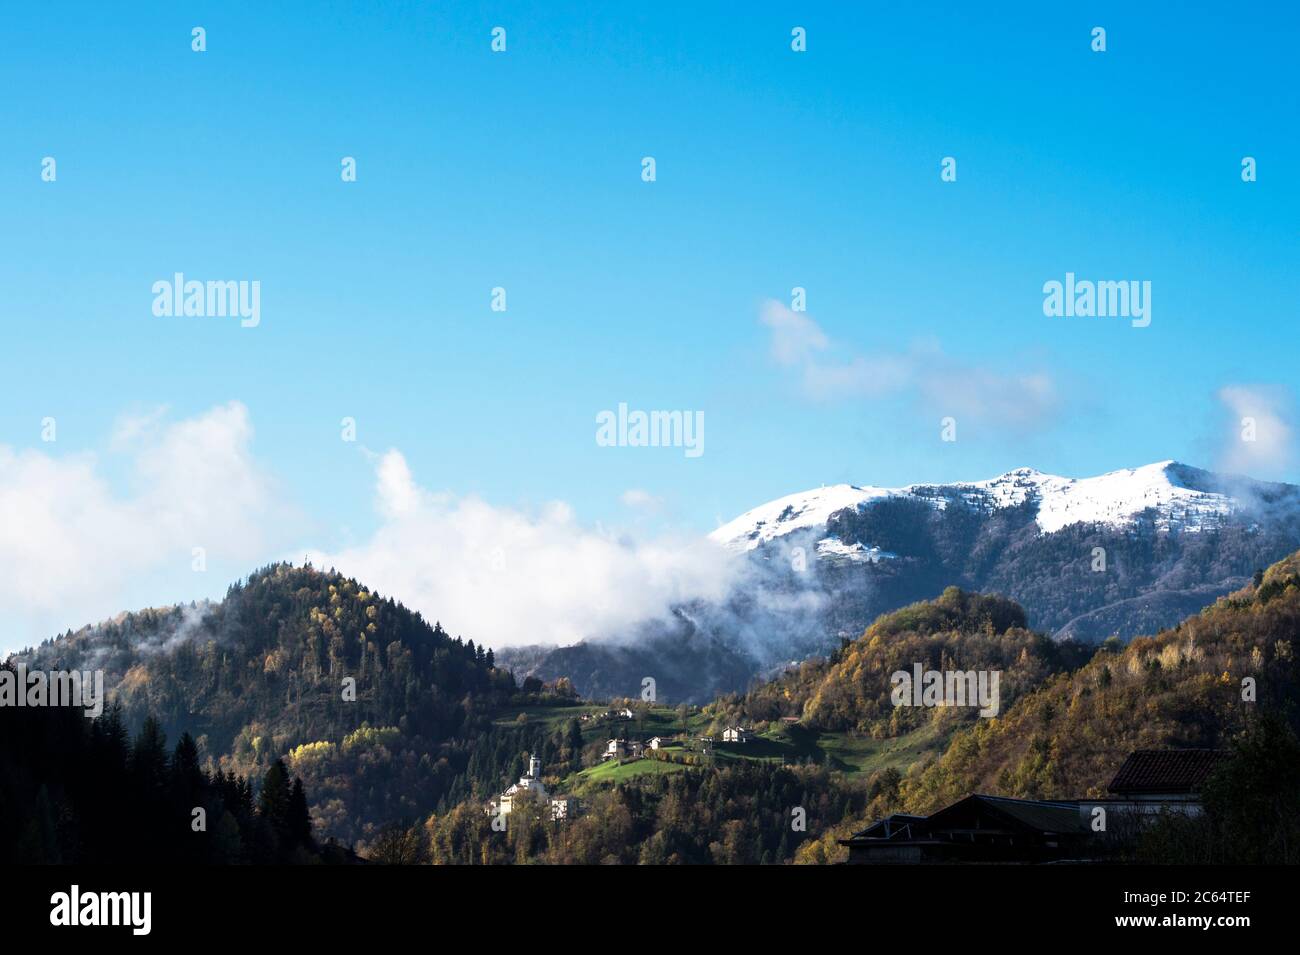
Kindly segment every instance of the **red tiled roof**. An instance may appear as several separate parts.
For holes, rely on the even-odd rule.
[[[1187,749],[1183,750],[1141,750],[1130,753],[1107,788],[1112,793],[1198,792],[1220,759],[1226,755],[1223,751],[1207,749]]]

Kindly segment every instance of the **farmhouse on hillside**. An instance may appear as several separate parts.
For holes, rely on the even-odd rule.
[[[644,744],[639,741],[632,741],[621,739],[609,739],[606,750],[602,755],[602,760],[629,758],[638,759],[642,757],[644,750]]]
[[[619,709],[608,709],[601,713],[584,713],[579,718],[580,722],[593,722],[605,720],[630,720],[635,718],[634,712],[628,707],[624,707]]]

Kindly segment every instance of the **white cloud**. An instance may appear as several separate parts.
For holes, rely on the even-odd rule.
[[[926,407],[928,411],[991,422],[1015,429],[1030,428],[1042,422],[1058,404],[1054,382],[1044,373],[1005,374],[956,361],[936,348],[916,348],[909,352],[879,352],[868,355],[850,354],[837,347],[814,320],[802,313],[796,313],[779,301],[769,300],[761,307],[760,322],[771,330],[770,351],[776,364],[799,371],[803,393],[814,400],[827,401],[906,395]]]
[[[918,376],[917,386],[930,408],[940,413],[992,422],[1017,430],[1031,428],[1043,421],[1057,405],[1057,395],[1051,378],[1044,373],[1038,372],[1019,375],[1006,375],[954,362],[936,354],[924,374]]]
[[[624,505],[633,509],[647,511],[655,511],[661,508],[664,503],[663,498],[652,494],[644,489],[632,488],[625,491],[620,498]]]
[[[1222,403],[1228,418],[1223,446],[1220,451],[1219,468],[1227,472],[1256,476],[1275,476],[1289,467],[1294,459],[1294,432],[1289,422],[1291,413],[1288,395],[1282,389],[1262,386],[1230,385],[1220,389],[1217,396]]]
[[[518,643],[570,643],[591,635],[617,635],[641,621],[666,616],[671,606],[693,599],[720,599],[728,593],[735,562],[720,547],[695,535],[647,539],[581,526],[569,504],[556,501],[530,512],[493,506],[478,498],[431,492],[418,484],[401,452],[373,453],[377,529],[361,545],[332,552],[291,547],[303,537],[304,524],[251,454],[252,427],[246,407],[234,402],[171,424],[161,409],[121,418],[108,437],[106,455],[0,448],[0,615],[5,629],[0,654],[130,609],[205,596],[279,554],[297,561],[306,553],[319,566],[333,566],[468,637],[496,646]],[[653,509],[659,499],[635,488],[622,498],[631,508]],[[193,547],[206,548],[210,569],[201,578],[190,569]],[[123,463],[130,474],[129,490],[122,491],[108,478]]]
[[[64,629],[103,619],[121,611],[124,592],[137,588],[142,578],[170,575],[171,581],[192,579],[192,548],[205,547],[210,562],[243,565],[262,559],[270,548],[280,549],[287,538],[273,539],[292,512],[276,496],[271,480],[254,463],[249,446],[253,435],[246,407],[234,401],[190,419],[164,426],[158,413],[118,422],[109,441],[110,455],[124,455],[133,480],[129,492],[118,492],[105,475],[105,461],[91,451],[61,456],[44,450],[16,450],[0,444],[0,611],[6,630],[0,653],[39,641]],[[181,599],[174,590],[165,599]]]
[[[616,635],[640,621],[664,616],[673,604],[696,598],[719,599],[727,594],[735,563],[720,547],[702,538],[635,540],[615,533],[583,528],[568,505],[556,501],[533,513],[491,505],[478,498],[431,493],[417,485],[402,453],[392,450],[378,457],[376,467],[376,509],[383,521],[366,543],[333,553],[310,552],[316,566],[333,567],[443,623],[448,630],[494,647],[515,644],[569,644],[589,636]]]
[[[167,406],[158,406],[145,411],[120,415],[113,426],[108,449],[114,452],[128,451],[139,443],[152,436],[156,436],[164,421],[168,410]]]
[[[798,365],[814,360],[816,354],[829,347],[829,340],[817,323],[805,314],[796,312],[773,299],[764,303],[759,320],[772,330],[771,350],[773,358],[781,365]]]

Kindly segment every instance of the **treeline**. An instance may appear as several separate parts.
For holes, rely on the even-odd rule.
[[[426,861],[438,864],[781,864],[791,862],[800,844],[864,810],[866,794],[821,766],[777,767],[746,761],[704,771],[688,769],[666,775],[648,775],[586,797],[578,819],[552,820],[547,806],[525,802],[506,817],[506,831],[496,831],[482,803],[466,802],[390,840],[389,846],[406,848],[406,858],[385,861]]]
[[[352,861],[353,854],[333,844],[319,845],[313,837],[306,793],[300,780],[291,780],[282,761],[272,764],[256,790],[250,780],[233,774],[208,774],[200,765],[197,745],[186,733],[169,753],[161,726],[150,717],[133,740],[127,732],[120,708],[112,706],[100,718],[88,719],[80,709],[64,707],[0,707],[0,838],[0,864],[296,864]]]

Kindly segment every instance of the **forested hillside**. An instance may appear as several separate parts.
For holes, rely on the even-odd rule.
[[[253,574],[218,603],[130,613],[49,642],[25,657],[32,666],[48,669],[101,669],[129,727],[140,727],[147,715],[156,715],[166,735],[192,734],[202,762],[216,771],[260,777],[281,758],[307,782],[324,833],[346,842],[367,840],[382,820],[417,816],[467,795],[465,774],[475,737],[493,732],[490,714],[517,692],[512,675],[495,668],[489,651],[452,637],[409,610],[336,573],[278,563]]]
[[[1282,577],[1274,567],[1259,587],[1241,591],[1171,629],[1151,637],[1138,638],[1122,649],[1103,650],[1077,672],[1059,675],[1012,707],[1002,719],[980,722],[954,740],[946,754],[905,789],[905,798],[921,812],[934,807],[960,791],[989,791],[1028,797],[1100,796],[1115,769],[1117,755],[1136,749],[1168,746],[1217,748],[1225,746],[1253,712],[1283,713],[1294,719],[1298,676],[1295,641],[1300,632],[1300,593],[1295,576]],[[1243,702],[1243,680],[1253,680],[1254,702]]]
[[[936,600],[917,603],[878,618],[858,640],[848,641],[827,660],[810,660],[740,697],[724,697],[710,709],[725,719],[752,723],[794,716],[811,729],[838,731],[849,730],[877,737],[899,736],[932,721],[965,722],[976,718],[971,709],[896,707],[891,702],[891,673],[911,670],[916,662],[931,670],[1001,670],[999,693],[1003,711],[1018,697],[1035,688],[1053,674],[1078,666],[1093,650],[1067,642],[1057,642],[1027,629],[1023,608],[1001,596],[968,593],[951,586]]]
[[[1300,555],[1294,555],[1268,569],[1250,585],[1156,636],[1135,638],[1128,646],[1106,645],[1078,670],[1057,673],[994,719],[978,720],[953,736],[945,751],[884,786],[857,824],[896,811],[927,813],[972,792],[1030,798],[1084,798],[1101,796],[1125,755],[1136,749],[1194,747],[1225,749],[1238,744],[1249,754],[1266,745],[1272,761],[1295,749],[1295,733],[1300,724],[1300,683],[1296,639],[1300,631]],[[1276,768],[1260,771],[1256,764],[1251,785],[1257,795],[1274,783],[1284,784],[1275,801],[1292,808],[1275,820],[1283,832],[1298,825],[1294,777]],[[854,828],[847,826],[803,851],[806,862],[838,858],[833,839]]]

